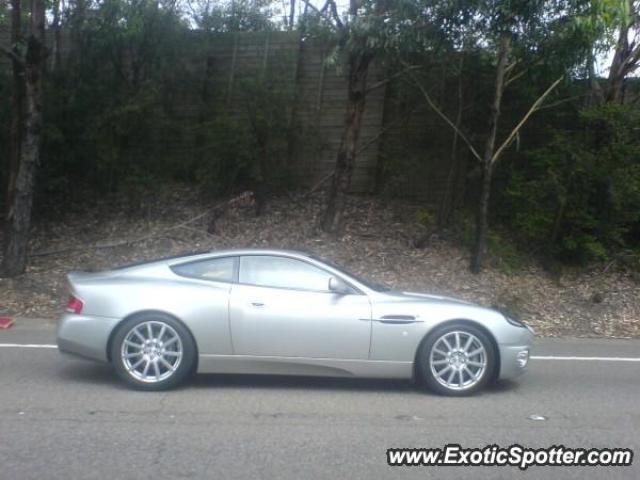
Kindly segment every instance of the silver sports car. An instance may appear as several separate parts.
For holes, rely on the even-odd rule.
[[[533,331],[521,322],[499,312],[455,299],[425,294],[394,291],[362,279],[312,255],[299,252],[275,250],[230,250],[155,261],[97,273],[69,273],[71,295],[57,332],[58,350],[113,364],[118,375],[131,386],[146,390],[160,390],[176,386],[193,372],[372,377],[416,379],[437,393],[458,396],[475,392],[494,379],[516,377],[527,367]]]

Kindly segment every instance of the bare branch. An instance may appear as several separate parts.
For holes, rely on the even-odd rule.
[[[337,7],[335,1],[333,0],[327,0],[327,4],[329,7],[331,11],[331,15],[339,29],[342,29],[344,26],[341,20],[337,11]]]
[[[505,83],[505,87],[506,87],[520,78],[527,73],[528,69],[525,69],[516,74],[511,77],[508,78]]]
[[[369,93],[371,91],[381,87],[389,83],[393,80],[404,75],[410,71],[415,70],[422,68],[421,66],[415,65],[411,65],[385,79],[375,83],[371,85],[366,89],[365,93]]]
[[[543,63],[543,60],[539,60],[529,67],[525,68],[516,74],[512,75],[514,76],[509,76],[505,82],[505,88],[509,85],[517,80],[527,73],[531,68],[539,65]],[[509,70],[519,62],[514,62],[514,63],[510,65],[505,73],[509,73]]]
[[[391,129],[395,127],[402,122],[406,122],[409,116],[413,113],[416,108],[415,104],[405,115],[394,120],[390,122],[375,135],[363,143],[357,151],[356,154],[359,155],[381,138]]]
[[[332,26],[335,30],[341,29],[343,26],[341,22],[337,22],[326,14],[326,6],[332,2],[328,0],[326,5],[321,9],[319,9],[308,0],[301,0],[305,3],[306,7],[310,8],[319,15]]]
[[[21,65],[25,64],[24,63],[24,60],[12,49],[10,49],[0,45],[0,52],[8,57],[13,61]]]
[[[557,107],[557,106],[577,100],[583,98],[588,95],[589,95],[589,92],[573,96],[559,100],[555,102],[542,106],[541,106],[536,110],[538,111],[545,110]]]
[[[475,158],[480,162],[482,162],[482,158],[473,146],[466,136],[437,106],[431,98],[426,90],[412,72],[409,72],[409,75],[413,80],[420,90],[428,104],[459,136],[467,146]]]
[[[507,74],[521,62],[519,60],[515,60],[514,62],[508,65],[505,69],[505,73]]]
[[[507,138],[495,152],[491,159],[491,164],[495,163],[501,154],[510,144],[514,138],[533,113],[537,111],[546,98],[561,82],[564,78],[563,74],[535,101],[527,113],[523,117],[521,120],[512,131]]]
[[[623,68],[622,66],[625,76],[629,74],[634,72],[638,67],[640,62],[640,46],[639,44],[634,52],[631,48],[628,57],[624,63]]]
[[[335,169],[323,177],[309,190],[302,196],[302,198],[306,198],[312,194],[316,191],[327,181],[333,177],[335,173]]]

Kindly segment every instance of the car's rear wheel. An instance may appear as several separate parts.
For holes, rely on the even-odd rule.
[[[483,388],[491,379],[495,367],[496,357],[494,346],[488,337],[481,329],[465,323],[454,323],[439,328],[432,333],[421,346],[417,356],[417,372],[428,388],[435,392],[443,395],[456,396],[470,395]]]
[[[117,373],[123,380],[133,387],[143,390],[164,390],[174,387],[182,382],[191,373],[195,360],[195,344],[189,332],[180,322],[167,315],[153,313],[136,316],[124,322],[116,332],[111,345],[111,359]]]

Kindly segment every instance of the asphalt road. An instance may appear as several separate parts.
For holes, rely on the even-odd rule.
[[[64,356],[52,348],[9,347],[5,344],[51,344],[54,340],[53,325],[26,321],[0,334],[0,381],[0,479],[52,479],[271,478],[294,479],[321,478],[343,479],[432,478],[588,478],[627,479],[640,478],[640,457],[629,467],[533,467],[524,472],[512,467],[389,467],[386,463],[387,447],[441,447],[450,442],[467,447],[520,444],[531,448],[561,444],[570,447],[625,447],[640,450],[640,362],[625,361],[532,359],[529,373],[515,382],[502,382],[476,397],[451,399],[428,394],[406,382],[358,380],[245,376],[200,376],[180,390],[162,393],[145,393],[128,390],[116,380],[109,367]],[[534,349],[535,356],[618,357],[640,358],[640,340],[539,340]],[[547,420],[531,420],[530,415],[544,416]]]

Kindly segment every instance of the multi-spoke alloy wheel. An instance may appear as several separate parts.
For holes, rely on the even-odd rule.
[[[455,390],[461,390],[472,387],[481,379],[486,369],[487,359],[485,348],[478,338],[468,332],[456,330],[447,333],[438,338],[431,349],[430,362],[431,371],[437,381],[447,388]]]
[[[195,348],[192,338],[184,326],[172,318],[157,314],[140,316],[126,321],[117,331],[112,345],[111,358],[119,375],[129,383],[141,389],[156,390],[168,388],[177,384],[191,371],[195,356]]]
[[[464,395],[472,393],[480,388],[489,380],[495,364],[495,357],[493,345],[481,330],[471,325],[461,323],[442,327],[431,334],[422,346],[418,356],[418,370],[426,384],[433,390],[439,393],[450,395]]]
[[[170,326],[165,323],[156,321],[148,321],[137,325],[130,330],[122,344],[121,353],[122,360],[126,368],[132,376],[141,381],[150,383],[162,381],[172,375],[180,365],[183,354],[182,342],[176,331]]]

